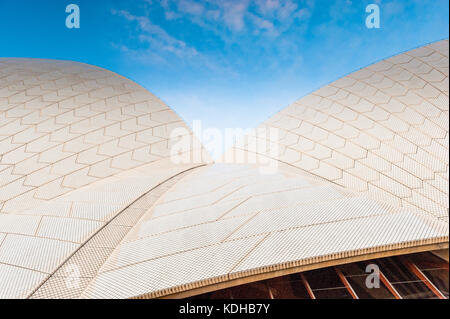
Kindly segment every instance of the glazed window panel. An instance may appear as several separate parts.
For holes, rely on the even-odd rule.
[[[327,269],[322,269],[305,273],[305,276],[310,286],[313,291],[320,289],[339,288],[346,288],[342,282],[333,268],[325,268]]]
[[[428,278],[439,291],[447,298],[449,298],[449,273],[448,269],[431,269],[429,270],[423,270],[424,275]]]
[[[393,284],[394,287],[400,294],[404,299],[437,299],[436,295],[421,281],[417,281],[415,282],[408,282]]]
[[[233,287],[231,290],[231,294],[233,299],[270,299],[270,295],[269,292],[268,287],[265,282],[255,282],[257,283],[253,283],[241,286]]]
[[[343,273],[346,277],[355,276],[364,276],[368,274],[365,271],[366,265],[363,263],[351,263],[353,264],[349,264],[341,265],[338,267]]]
[[[407,257],[422,271],[432,269],[447,269],[448,272],[449,267],[447,262],[431,253],[424,253],[420,254],[414,254]]]
[[[383,259],[379,259],[374,262],[379,266],[380,270],[392,284],[399,283],[414,281],[417,281],[418,279],[407,267],[402,264],[400,260],[398,260],[391,258],[387,258]]]
[[[316,299],[353,299],[351,295],[346,288],[337,288],[333,289],[325,289],[315,290],[313,291],[315,296],[316,296]]]
[[[309,299],[313,297],[317,299],[350,299],[354,298],[365,299],[393,299],[397,297],[405,299],[434,299],[443,297],[431,289],[429,282],[448,299],[449,295],[449,275],[447,262],[429,253],[384,258],[342,265],[283,276],[244,285],[221,290],[195,297],[201,299],[271,299]],[[386,281],[380,276],[379,287],[369,288],[365,280],[374,272],[365,273],[368,264],[377,264]],[[412,264],[424,274],[420,277],[411,266]]]
[[[350,276],[346,277],[353,289],[360,299],[394,299],[394,297],[383,283],[380,280],[380,284],[379,288],[367,288],[366,281],[367,275],[361,275],[357,276]]]
[[[268,280],[267,283],[270,290],[274,299],[310,299],[310,298],[302,280],[299,280],[292,276],[287,276],[285,277],[281,277]]]

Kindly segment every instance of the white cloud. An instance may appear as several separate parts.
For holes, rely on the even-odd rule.
[[[280,2],[277,0],[256,0],[255,2],[259,10],[263,15],[267,15],[272,13],[280,6]]]
[[[221,11],[216,9],[217,10],[209,10],[206,12],[206,16],[208,20],[211,20],[216,21],[220,19],[221,15]]]
[[[182,63],[187,67],[194,66],[203,70],[213,71],[211,76],[224,76],[239,77],[243,64],[252,67],[263,67],[277,70],[277,63],[290,63],[289,60],[296,61],[301,54],[301,49],[292,38],[292,27],[302,32],[311,14],[310,0],[202,0],[163,0],[157,1],[145,0],[147,4],[146,15],[135,15],[126,10],[112,11],[115,15],[125,18],[137,30],[127,39],[123,39],[124,43],[117,43],[123,52],[135,59],[139,59],[148,63],[158,64],[173,68]],[[224,46],[221,52],[200,51],[202,47],[199,41],[187,42],[191,35],[186,33],[179,25],[185,25],[190,28],[195,25],[219,38],[222,42],[217,44]],[[237,55],[233,47],[238,47],[244,54]],[[260,58],[251,60],[250,65],[246,59],[251,56]],[[171,23],[178,23],[177,27],[173,29],[169,27]],[[273,38],[277,38],[277,46],[272,46]],[[133,39],[137,39],[138,43],[133,43]],[[273,55],[278,57],[273,61]],[[301,26],[295,24],[296,20]]]
[[[308,18],[312,4],[311,0],[303,0],[301,5],[294,1],[290,0],[207,0],[200,1],[188,0],[163,0],[159,3],[164,10],[166,19],[169,20],[186,18],[203,27],[216,31],[225,28],[234,33],[249,32],[255,34],[264,34],[270,36],[277,36],[289,28],[295,19],[304,20]]]
[[[144,16],[139,16],[133,15],[127,11],[124,10],[118,11],[113,10],[112,13],[123,17],[129,21],[137,22],[139,31],[138,38],[140,41],[149,45],[151,50],[158,52],[164,51],[169,52],[181,58],[192,57],[198,55],[197,49],[188,46],[186,43],[171,36],[163,29],[159,26],[152,23],[148,17]]]
[[[248,9],[249,0],[236,1],[230,0],[226,0],[220,1],[221,0],[214,2],[220,11],[223,22],[227,25],[229,29],[236,31],[241,31],[245,28],[245,24],[244,19]]]
[[[305,8],[303,9],[301,9],[296,12],[295,17],[299,19],[299,20],[303,20],[308,19],[311,15],[311,13],[309,9]]]
[[[282,21],[286,19],[292,18],[297,10],[298,9],[298,5],[289,0],[290,1],[285,1],[282,6],[278,9],[277,14],[278,19]]]
[[[205,9],[203,5],[201,3],[190,0],[179,0],[178,5],[178,7],[179,11],[197,16],[201,15],[204,13]]]
[[[259,33],[260,30],[264,31],[267,34],[269,34],[273,36],[277,36],[278,35],[272,22],[270,21],[255,15],[251,14],[249,14],[250,17],[254,25],[257,29],[254,33]]]

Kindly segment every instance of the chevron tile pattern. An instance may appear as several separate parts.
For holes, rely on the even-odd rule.
[[[79,295],[83,298],[155,298],[251,275],[371,253],[448,241],[448,224],[431,215],[424,217],[419,211],[412,208],[398,208],[368,198],[362,194],[347,191],[341,187],[300,172],[295,168],[285,165],[281,166],[278,174],[270,176],[262,175],[256,166],[216,164],[196,169],[184,177],[169,191],[162,195],[112,250],[90,282]],[[190,185],[203,185],[199,188],[194,188]]]
[[[48,298],[70,299],[68,298],[80,298],[82,293],[89,283],[96,276],[99,269],[111,254],[113,250],[144,214],[149,206],[150,207],[179,180],[185,175],[191,173],[188,171],[177,175],[162,183],[140,197],[130,205],[110,219],[110,222],[103,227],[91,237],[89,241],[61,264],[55,272],[50,276],[34,291],[28,296],[33,299]]]
[[[265,122],[261,128],[278,128],[280,136],[276,142],[279,155],[276,159],[342,186],[399,207],[409,207],[419,209],[448,221],[449,201],[448,197],[449,155],[449,79],[449,41],[445,40],[392,57],[351,74],[324,87],[292,104]],[[256,152],[247,144],[244,148],[235,149],[234,152]],[[270,152],[258,152],[271,157]]]
[[[247,154],[256,152],[279,163],[278,171],[271,175],[264,175],[257,164],[213,164],[199,143],[193,143],[188,155],[199,150],[204,157],[201,163],[174,164],[170,157],[171,145],[170,134],[174,129],[184,128],[192,135],[181,119],[160,100],[137,84],[106,70],[74,62],[27,59],[0,59],[0,298],[155,298],[253,276],[388,252],[448,245],[448,156],[449,152],[448,127],[448,39],[388,59],[353,73],[295,102],[262,124],[261,128],[276,128],[280,133],[277,141],[270,141],[267,151],[254,150],[250,144],[234,148],[232,152]],[[278,147],[278,157],[270,151]]]
[[[127,170],[169,157],[169,135],[174,128],[183,127],[190,131],[181,119],[159,99],[140,86],[109,71],[74,62],[38,60],[34,59],[0,59],[0,212],[18,212],[37,205],[99,180]]]
[[[199,164],[174,165],[170,160],[169,139],[172,130],[181,127],[191,132],[181,119],[159,99],[135,83],[109,71],[75,62],[8,58],[0,61],[0,298],[25,298],[37,288],[93,235],[113,220],[115,216],[141,196],[168,179]],[[209,160],[205,151],[204,159]]]

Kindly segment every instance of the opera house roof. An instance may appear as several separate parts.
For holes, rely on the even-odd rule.
[[[350,74],[300,99],[261,124],[260,128],[278,131],[276,139],[249,135],[249,142],[234,146],[224,156],[248,158],[254,156],[277,164],[276,172],[265,174],[259,163],[230,161],[213,162],[200,143],[191,143],[185,154],[193,161],[173,163],[171,132],[182,127],[194,141],[191,130],[176,113],[155,96],[134,82],[104,69],[75,62],[34,59],[0,58],[0,298],[142,298],[185,297],[281,276],[379,258],[447,249],[449,240],[449,168],[449,93],[448,88],[449,42],[444,40],[387,59]],[[267,148],[254,148],[260,138]]]

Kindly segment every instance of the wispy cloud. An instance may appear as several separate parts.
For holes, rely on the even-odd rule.
[[[145,0],[140,1],[138,7],[134,4],[126,8],[112,10],[112,14],[127,20],[134,30],[128,38],[118,39],[114,46],[131,58],[138,59],[143,63],[171,69],[183,67],[209,72],[214,77],[230,76],[236,79],[247,76],[241,71],[245,69],[249,72],[263,68],[278,72],[282,69],[278,65],[287,63],[293,67],[299,67],[302,51],[298,38],[305,29],[314,6],[313,0]],[[212,42],[213,46],[205,45]]]
[[[195,45],[191,45],[173,35],[169,34],[164,28],[153,22],[149,16],[135,15],[126,10],[116,10],[112,9],[111,13],[116,16],[123,18],[129,22],[133,30],[131,38],[123,39],[123,44],[119,38],[118,42],[112,44],[114,48],[120,50],[128,59],[139,62],[144,65],[153,65],[156,67],[173,70],[178,69],[183,66],[194,66],[199,70],[203,69],[216,74],[220,74],[234,77],[238,75],[229,64],[221,61],[219,57],[199,52],[195,47]],[[170,11],[173,19],[181,13]],[[196,10],[190,9],[192,13],[197,12],[202,9],[197,8]],[[145,0],[146,3],[152,4],[152,0]],[[161,5],[165,6],[169,4],[162,1]],[[188,5],[187,3],[182,5]]]
[[[304,0],[142,0],[138,1],[116,1],[124,7],[116,7],[112,20],[118,33],[114,37],[114,49],[123,53],[119,63],[124,64],[122,69],[138,73],[141,80],[189,122],[201,118],[206,127],[252,127],[297,98],[330,81],[381,58],[433,39],[426,34],[446,34],[442,25],[447,25],[448,18],[443,18],[433,27],[428,21],[441,17],[436,8],[447,7],[449,1],[441,0],[432,1],[435,6],[423,4],[421,0],[332,0],[326,1]],[[378,30],[368,30],[365,25],[365,5],[375,2],[381,4],[383,29]]]
[[[190,0],[179,0],[178,5],[179,10],[182,12],[194,15],[202,15],[205,11],[205,7],[201,3]]]
[[[116,15],[124,17],[126,20],[137,23],[138,28],[140,32],[137,39],[143,43],[147,43],[152,51],[162,52],[160,51],[171,53],[181,58],[190,58],[198,55],[197,49],[189,47],[186,43],[170,35],[161,27],[151,22],[150,18],[145,16],[136,16],[125,10],[118,11],[114,10],[111,12]]]
[[[206,0],[202,1],[186,0],[164,0],[159,3],[165,11],[165,17],[169,20],[188,18],[193,22],[209,28],[217,30],[224,26],[231,32],[249,32],[255,34],[265,33],[270,36],[278,36],[290,26],[295,19],[303,20],[309,17],[309,11],[312,6],[311,0],[301,1],[300,4],[291,0],[242,0],[238,1],[234,0]]]
[[[248,11],[249,1],[228,1],[218,2],[218,6],[222,12],[223,20],[229,28],[236,31],[240,31],[244,29],[245,25],[244,18]]]
[[[139,14],[135,14],[132,6],[128,8],[119,10],[112,10],[112,14],[126,19],[134,30],[129,38],[115,44],[115,46],[134,59],[150,63],[172,67],[178,64],[191,65],[230,75],[239,74],[245,61],[241,61],[242,57],[259,56],[254,62],[276,68],[277,61],[263,61],[267,55],[267,48],[274,38],[280,37],[283,33],[289,30],[295,21],[302,21],[308,18],[311,7],[307,0],[301,0],[302,5],[292,0],[209,0],[198,1],[194,0],[144,0],[141,4],[147,8],[145,16],[141,10]],[[206,38],[214,41],[218,45],[222,45],[221,49],[214,52],[206,52],[198,40],[192,40],[189,36],[190,32],[195,31],[195,26],[203,33],[210,32]],[[298,61],[299,49],[293,49],[286,39],[282,39],[277,47],[268,50],[284,51],[287,45],[291,51],[287,58],[291,57]],[[188,33],[183,31],[183,26],[190,28]],[[236,47],[239,48],[240,54],[235,54]],[[137,43],[132,43],[131,38],[136,39]],[[268,37],[270,41],[266,41],[263,37]],[[176,24],[176,28],[171,27]]]

